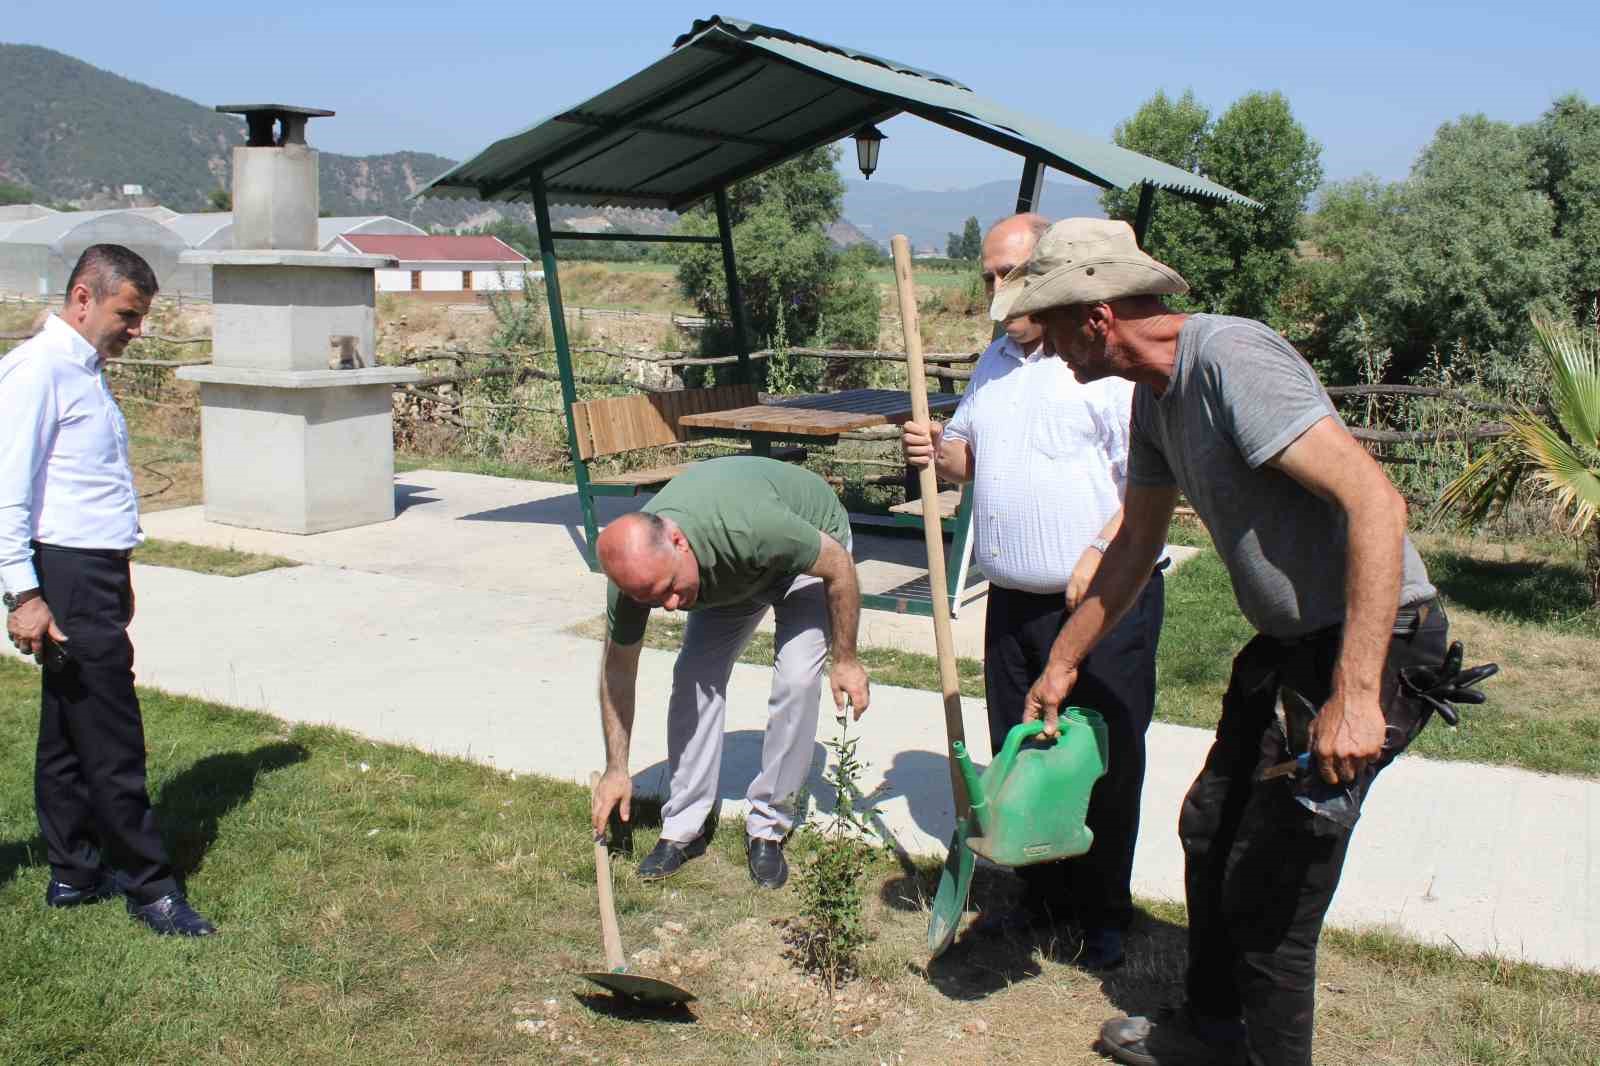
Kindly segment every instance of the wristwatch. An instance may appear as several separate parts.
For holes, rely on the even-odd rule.
[[[5,606],[7,613],[14,611],[23,604],[41,595],[40,590],[36,588],[14,594],[9,591],[0,596],[0,600]]]
[[[1109,546],[1109,542],[1106,538],[1098,537],[1090,541],[1088,546],[1093,549],[1104,555]]]

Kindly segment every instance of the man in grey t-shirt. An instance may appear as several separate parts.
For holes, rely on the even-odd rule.
[[[1355,815],[1376,773],[1401,751],[1426,721],[1428,705],[1400,690],[1401,667],[1439,664],[1445,655],[1446,621],[1420,559],[1406,537],[1406,504],[1368,453],[1345,429],[1308,364],[1272,330],[1248,319],[1171,313],[1159,297],[1188,291],[1180,275],[1141,252],[1126,222],[1074,218],[1055,225],[995,298],[995,318],[1030,314],[1082,382],[1116,375],[1136,382],[1124,520],[1081,604],[1062,629],[1043,674],[1029,691],[1025,716],[1045,719],[1049,734],[1085,655],[1131,603],[1159,554],[1181,489],[1206,525],[1231,576],[1240,608],[1260,633],[1236,658],[1214,744],[1180,814],[1190,926],[1186,1005],[1164,1019],[1117,1018],[1102,1027],[1100,1050],[1127,1064],[1207,1061],[1219,1053],[1255,1064],[1310,1064],[1317,937],[1340,874]],[[1280,685],[1320,707],[1299,747],[1278,723]],[[1302,773],[1262,779],[1261,772],[1307,750],[1312,762]],[[1341,801],[1343,821],[1326,816]]]

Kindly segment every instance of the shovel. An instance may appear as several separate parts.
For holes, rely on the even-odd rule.
[[[931,957],[938,957],[953,941],[966,905],[973,873],[974,857],[965,842],[969,832],[970,804],[966,789],[955,762],[955,744],[965,739],[946,585],[943,535],[938,503],[937,476],[931,461],[919,474],[937,654],[944,705],[956,823],[930,916],[928,945]],[[914,421],[929,421],[927,391],[909,243],[904,235],[895,235],[892,241],[897,292],[907,351],[907,369]]]
[[[674,1005],[687,1003],[696,999],[694,994],[662,980],[628,973],[615,911],[610,863],[605,837],[604,832],[594,840],[598,896],[607,971],[579,972],[580,977],[608,990],[648,1005]],[[593,772],[590,777],[591,792],[597,786],[600,775]]]

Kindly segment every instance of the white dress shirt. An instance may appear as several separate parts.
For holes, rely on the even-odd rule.
[[[1064,591],[1077,560],[1121,506],[1125,485],[1133,382],[1114,377],[1082,385],[1063,361],[1043,349],[1028,357],[1017,343],[1002,335],[984,352],[945,434],[968,442],[973,454],[975,557],[988,577],[999,586],[1026,592],[1051,593]]]
[[[128,449],[127,425],[104,380],[102,356],[73,328],[53,313],[40,333],[0,358],[0,582],[7,591],[18,592],[39,587],[29,540],[67,547],[128,550],[143,541]]]

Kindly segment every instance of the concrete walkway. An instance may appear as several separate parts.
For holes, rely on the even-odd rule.
[[[604,582],[583,564],[576,497],[571,487],[420,470],[398,478],[403,511],[394,523],[306,538],[209,525],[198,508],[152,513],[143,522],[150,536],[281,554],[307,565],[231,579],[136,565],[140,609],[134,632],[140,683],[271,713],[292,721],[334,724],[372,737],[580,782],[600,764],[602,750],[594,694],[599,645],[568,630],[602,611]],[[1420,939],[1552,965],[1600,969],[1600,782],[1407,757],[1386,771],[1363,817],[1330,919],[1339,926],[1386,926]],[[940,695],[875,685],[872,709],[859,726],[870,783],[884,783],[884,820],[902,847],[916,854],[939,854],[953,829]],[[1182,859],[1175,833],[1178,806],[1210,743],[1206,731],[1158,724],[1152,728],[1135,889],[1144,896],[1182,900]],[[769,671],[741,664],[732,679],[721,792],[734,811],[758,762]],[[673,654],[646,650],[641,661],[640,708],[631,759],[640,791],[661,792],[665,776],[664,696],[670,682]],[[865,642],[932,652],[932,622],[869,611],[862,619]],[[863,535],[856,546],[866,572],[916,559],[920,542]],[[982,599],[965,609],[956,626],[964,654],[981,654]],[[982,701],[966,702],[967,736],[987,735]],[[817,744],[812,785],[819,791],[824,749]],[[825,713],[819,739],[833,735],[833,719]]]

